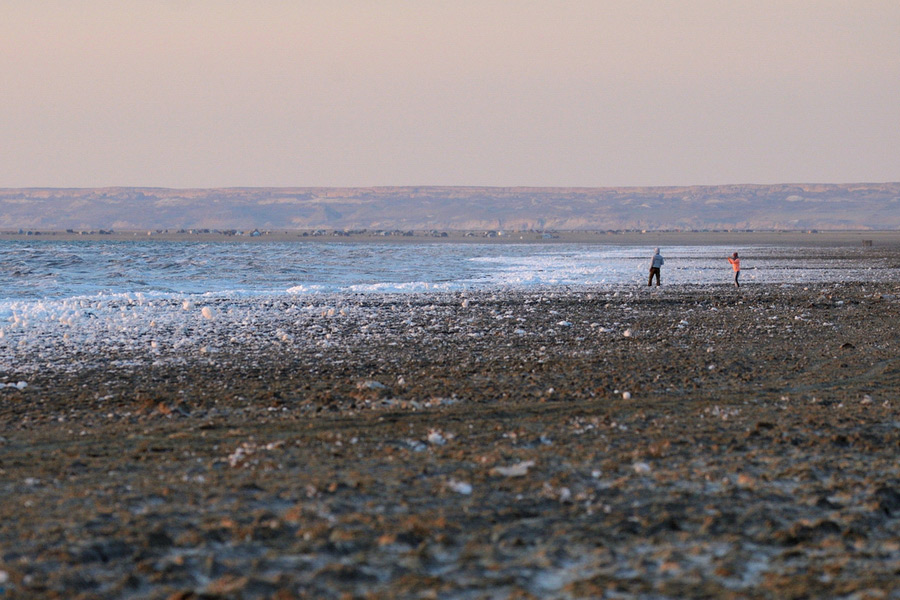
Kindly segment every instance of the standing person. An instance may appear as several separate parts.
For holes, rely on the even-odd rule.
[[[656,286],[660,287],[660,267],[664,264],[664,260],[660,253],[660,249],[656,247],[655,252],[652,258],[649,271],[648,286],[650,286],[655,275],[656,278]]]
[[[729,263],[731,264],[734,272],[734,283],[736,287],[740,287],[739,281],[740,269],[740,260],[737,252],[734,252],[732,256],[728,258]]]

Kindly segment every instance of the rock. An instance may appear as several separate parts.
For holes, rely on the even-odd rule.
[[[473,487],[469,482],[458,481],[454,479],[450,479],[447,483],[447,487],[451,490],[459,494],[466,495],[471,495],[473,491]]]
[[[527,475],[529,469],[535,465],[535,462],[531,460],[523,461],[514,465],[497,467],[492,468],[490,472],[493,475],[497,475],[507,477],[521,477]]]
[[[637,462],[632,465],[633,471],[637,474],[649,474],[652,470],[651,466],[645,462]]]

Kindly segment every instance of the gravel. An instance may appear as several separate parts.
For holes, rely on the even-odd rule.
[[[145,334],[79,345],[55,335],[16,340],[12,331],[3,339],[11,353],[0,378],[0,596],[31,598],[810,598],[900,598],[900,329],[900,284],[821,283],[812,285],[676,286],[654,289],[555,288],[520,291],[311,297],[301,305],[287,301],[234,300],[214,306],[192,328],[165,322]]]

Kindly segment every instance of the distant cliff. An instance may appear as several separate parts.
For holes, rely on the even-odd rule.
[[[416,229],[465,230],[506,229],[605,230],[609,229],[684,230],[735,229],[775,230],[900,229],[900,183],[867,184],[808,184],[598,188],[452,187],[295,188],[164,189],[160,188],[28,189],[0,189],[0,229],[66,230],[104,229],[123,230],[199,228],[220,229]]]

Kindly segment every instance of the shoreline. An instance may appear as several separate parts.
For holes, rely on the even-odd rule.
[[[255,306],[255,319],[209,320],[171,332],[175,343],[152,350],[104,343],[92,350],[60,339],[43,340],[28,371],[7,364],[2,375],[11,385],[0,389],[0,573],[12,598],[240,598],[697,597],[734,598],[892,596],[900,563],[900,400],[899,283],[823,283],[802,285],[673,287],[641,292],[590,288],[307,298],[301,311],[279,300]]]
[[[101,233],[97,232],[37,231],[0,231],[0,241],[116,241],[233,242],[256,243],[272,242],[339,243],[387,243],[391,244],[426,243],[519,244],[598,244],[643,246],[716,245],[773,245],[839,247],[844,246],[861,246],[868,242],[875,246],[900,246],[900,230],[736,231],[562,231],[543,234],[539,232],[455,231],[427,231],[380,233],[361,231],[348,232],[331,230],[280,230],[262,231],[257,235],[236,235],[217,232],[118,231]]]

